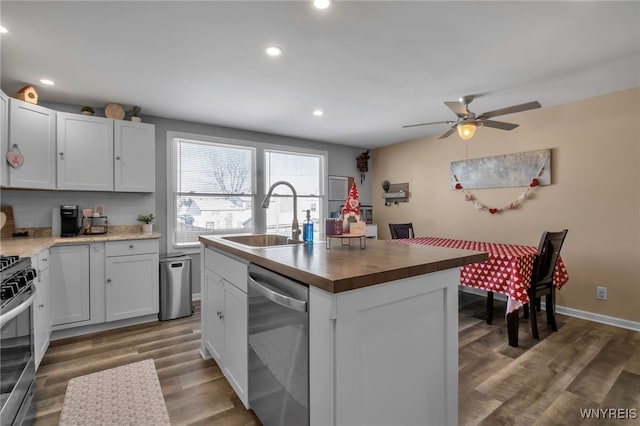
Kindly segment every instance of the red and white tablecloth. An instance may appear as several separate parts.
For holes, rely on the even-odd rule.
[[[527,290],[529,286],[537,247],[508,244],[459,240],[434,237],[422,237],[418,238],[392,240],[398,242],[488,252],[490,257],[487,261],[463,266],[460,273],[460,284],[484,290],[501,293],[509,296],[509,305],[506,311],[511,312],[529,301]],[[553,284],[558,288],[564,285],[569,279],[565,266],[561,258],[559,258],[553,275]]]

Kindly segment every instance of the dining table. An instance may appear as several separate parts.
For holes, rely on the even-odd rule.
[[[535,258],[539,249],[535,246],[529,246],[506,243],[475,241],[428,236],[392,240],[396,242],[479,251],[488,253],[488,260],[484,262],[471,264],[461,267],[460,272],[460,285],[488,291],[491,298],[493,292],[507,295],[507,300],[506,318],[509,332],[509,342],[517,344],[518,313],[520,307],[530,302],[528,292]],[[569,279],[566,267],[561,257],[559,257],[553,275],[553,283],[556,288],[561,288]],[[487,322],[491,323],[488,317]]]

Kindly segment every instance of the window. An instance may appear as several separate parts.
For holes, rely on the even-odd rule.
[[[326,214],[326,198],[324,194],[324,181],[326,174],[326,152],[305,150],[292,147],[277,147],[254,142],[168,132],[169,147],[168,224],[169,246],[175,248],[195,247],[199,244],[198,235],[261,232],[290,234],[293,220],[293,198],[291,190],[285,184],[275,188],[268,209],[262,209],[261,204],[272,183],[284,180],[293,184],[297,193],[297,217],[301,228],[308,209],[314,222],[319,223]],[[316,233],[321,230],[315,226]]]
[[[251,232],[252,226],[255,185],[254,178],[255,148],[177,138],[173,142],[175,165],[175,176],[173,197],[175,214],[174,219],[173,240],[174,246],[189,245],[198,242],[197,236],[216,233]]]
[[[297,216],[301,230],[303,221],[306,216],[306,210],[310,210],[311,218],[315,223],[319,223],[322,215],[320,208],[323,192],[323,165],[324,157],[320,155],[268,149],[265,152],[265,194],[272,184],[279,181],[294,182],[297,194]],[[275,188],[267,214],[266,223],[267,231],[279,233],[286,231],[291,232],[293,217],[293,194],[287,186],[283,185]],[[318,233],[318,226],[314,226],[314,230]]]

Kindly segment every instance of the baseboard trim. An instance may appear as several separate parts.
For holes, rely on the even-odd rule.
[[[556,305],[556,312],[563,315],[587,320],[616,327],[627,329],[634,331],[640,331],[640,322],[631,321],[619,318],[577,309]],[[468,293],[486,297],[487,291],[464,286],[459,286],[459,290]],[[494,299],[505,301],[507,300],[507,296],[499,293],[494,293]],[[545,304],[543,301],[540,306],[545,309]]]
[[[88,334],[115,329],[149,322],[158,321],[158,314],[151,314],[151,315],[115,321],[94,324],[56,330],[53,331],[50,338],[51,341]]]
[[[192,301],[199,300],[201,300],[201,293],[193,293],[192,296]]]
[[[556,312],[560,314],[604,324],[627,329],[634,331],[640,331],[640,322],[632,321],[610,316],[590,312],[562,306],[556,305]],[[544,302],[540,306],[545,307]]]

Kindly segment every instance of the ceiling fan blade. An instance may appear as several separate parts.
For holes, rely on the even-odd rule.
[[[453,101],[447,101],[445,102],[444,102],[457,116],[462,117],[469,115],[469,112],[465,106],[459,102]]]
[[[456,131],[455,126],[453,126],[453,127],[438,138],[439,139],[443,139],[448,137]]]
[[[439,121],[437,122],[431,122],[414,124],[410,125],[406,125],[402,126],[402,128],[406,128],[419,126],[437,124],[451,124],[455,122],[453,121]]]
[[[482,126],[494,128],[504,130],[512,130],[518,127],[520,125],[516,124],[498,121],[488,120],[481,120]]]
[[[477,117],[479,119],[491,118],[493,117],[515,113],[529,110],[534,109],[541,108],[541,104],[537,101],[535,101],[503,108],[496,110],[486,112]]]

